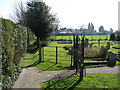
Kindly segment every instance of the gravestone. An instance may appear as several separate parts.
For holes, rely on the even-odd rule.
[[[116,64],[117,57],[116,56],[113,52],[108,52],[108,61],[107,66],[112,67],[114,67]]]
[[[92,44],[88,44],[90,45],[90,48],[92,48]]]
[[[99,38],[98,42],[99,48],[100,46],[100,40]]]
[[[110,42],[107,42],[107,49],[110,49]]]
[[[87,47],[88,47],[89,40],[87,39],[85,39],[84,46]]]

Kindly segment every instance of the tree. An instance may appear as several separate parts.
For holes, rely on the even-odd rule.
[[[104,32],[104,27],[102,26],[99,27],[99,32]]]
[[[91,30],[94,31],[94,26],[92,22],[91,25]]]
[[[110,33],[113,33],[113,29],[111,27],[110,29]]]
[[[91,28],[91,24],[89,22],[88,26],[88,30],[92,29]]]
[[[26,26],[28,26],[30,28],[37,38],[37,43],[39,38],[42,42],[43,41],[46,40],[53,32],[53,31],[57,30],[58,26],[58,19],[56,19],[56,15],[50,13],[50,10],[51,8],[43,2],[28,2],[27,4],[26,15],[25,13],[26,18],[25,16],[26,20]]]
[[[110,36],[110,41],[113,40],[111,41],[115,41],[115,33],[112,33]]]
[[[13,11],[13,14],[11,15],[10,16],[12,20],[13,21],[18,24],[25,26],[25,11],[26,9],[22,1],[20,2],[15,4],[15,7]]]
[[[120,41],[120,31],[117,31],[113,33],[110,35],[110,40],[115,41]]]
[[[89,23],[88,26],[88,30],[93,31],[94,31],[94,27],[93,23]]]
[[[27,2],[27,6],[25,16],[26,22],[26,26],[30,28],[37,38],[37,45],[39,49],[39,60],[41,63],[42,59],[42,52],[41,48],[42,48],[41,46],[43,42],[49,38],[53,33],[56,29],[57,31],[58,25],[58,19],[56,19],[56,15],[50,13],[50,10],[51,8],[43,2],[35,2],[31,1],[33,2]]]

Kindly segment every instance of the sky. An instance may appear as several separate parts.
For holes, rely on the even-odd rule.
[[[83,25],[85,29],[87,27],[89,22],[92,22],[95,28],[95,30],[99,30],[98,29],[101,25],[105,27],[103,28],[106,30],[110,30],[110,28],[113,28],[113,30],[117,30],[118,28],[118,4],[119,0],[42,0],[48,5],[51,7],[51,12],[57,14],[57,16],[59,19],[60,23],[60,27],[75,28],[73,29],[80,28],[81,28]],[[21,0],[0,0],[0,17],[1,17],[9,19],[10,18],[10,14],[12,13],[16,3],[20,1],[21,1]],[[24,3],[25,2],[29,0],[22,0]]]

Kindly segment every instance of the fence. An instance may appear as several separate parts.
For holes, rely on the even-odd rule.
[[[110,39],[110,35],[86,35],[85,38],[89,39],[91,41],[95,41],[99,39],[102,40],[109,40]],[[56,36],[52,36],[51,39],[56,40],[66,40],[64,39],[69,40],[73,40],[73,35],[72,34],[70,35],[66,35]],[[81,35],[78,36],[81,37]]]
[[[105,41],[106,45],[105,47],[102,46],[101,48],[100,45],[100,40],[97,41],[99,42],[94,44],[97,44],[99,44],[98,47],[97,49],[95,47],[92,48],[92,46],[93,44],[89,44],[88,41],[88,39],[85,39],[85,35],[81,35],[81,39],[82,37],[81,41],[78,36],[74,35],[74,65],[76,68],[76,74],[77,72],[80,76],[80,81],[84,80],[83,79],[83,75],[84,77],[85,71],[84,66],[89,65],[105,64],[110,67],[114,67],[116,64],[116,57],[114,53],[112,52],[108,52],[108,51],[110,48],[110,42],[106,42]],[[90,59],[98,61],[98,62],[85,62],[84,63],[85,59]],[[106,60],[105,62],[99,62],[99,61],[103,61]],[[98,52],[99,52],[101,53],[95,54]],[[89,52],[88,54],[85,52]],[[97,50],[98,49],[100,49],[99,51]],[[87,51],[85,50],[86,48],[87,50]],[[95,53],[92,52],[95,51]],[[94,54],[93,55],[93,56],[90,55]],[[104,44],[103,42],[102,44]],[[88,46],[90,45],[90,47]]]
[[[48,47],[43,47],[43,61],[46,61],[57,64],[68,64],[72,66],[72,57],[73,59],[72,55],[70,55],[68,51],[66,51],[63,47],[53,46],[46,46]]]

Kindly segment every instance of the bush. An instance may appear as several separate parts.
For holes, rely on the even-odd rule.
[[[12,87],[19,74],[21,69],[19,65],[19,63],[21,59],[21,58],[24,54],[26,50],[27,44],[27,32],[26,28],[19,25],[14,24],[13,22],[8,20],[4,19],[1,18],[2,22],[1,29],[2,27],[2,89],[5,90]]]
[[[110,36],[110,40],[115,41],[120,41],[120,31],[116,31],[116,32],[111,34]]]
[[[110,36],[110,41],[115,41],[115,34],[113,32]]]

